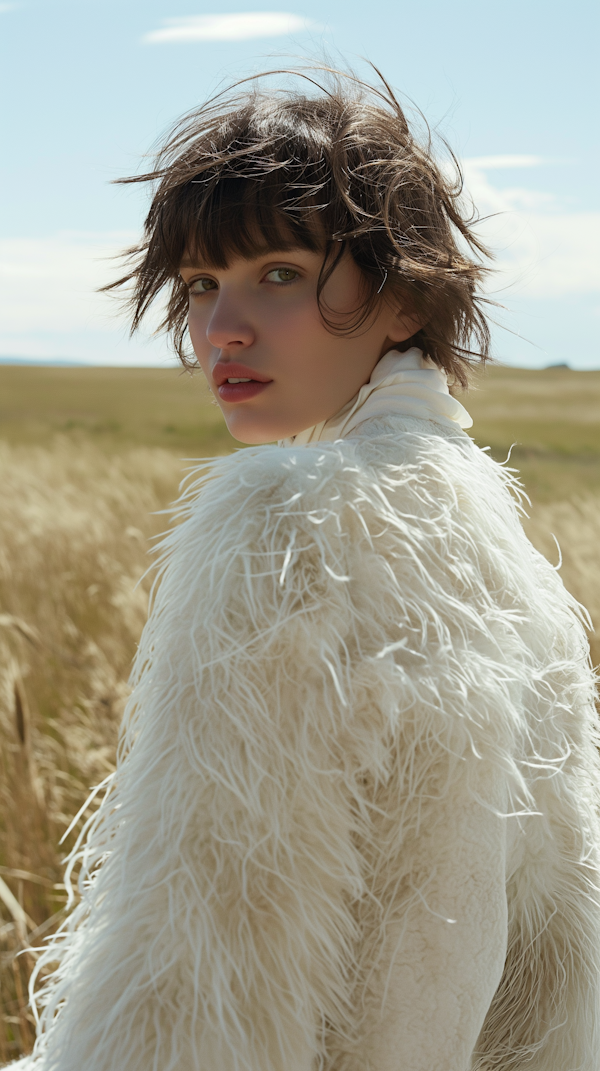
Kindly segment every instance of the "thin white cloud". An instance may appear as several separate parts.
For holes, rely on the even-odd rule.
[[[105,296],[96,293],[96,289],[115,277],[118,268],[111,259],[119,250],[132,241],[133,235],[128,233],[101,234],[65,232],[42,238],[16,238],[0,240],[0,329],[8,332],[21,329],[25,323],[32,330],[49,331],[86,328],[101,329],[113,315],[110,303]]]
[[[552,299],[571,294],[592,294],[600,292],[600,262],[597,251],[600,246],[600,212],[581,212],[565,211],[557,198],[546,191],[499,185],[491,181],[487,172],[502,168],[530,166],[523,163],[524,159],[540,160],[535,157],[507,157],[469,158],[463,162],[467,191],[482,216],[489,216],[477,230],[497,254],[498,273],[491,285],[493,291],[507,288],[506,299],[510,302],[511,293],[535,298]],[[497,164],[510,159],[520,162]]]
[[[131,363],[164,365],[167,355],[166,342],[149,340],[148,335],[157,321],[157,313],[150,316],[147,328],[137,340],[127,341],[127,320],[121,313],[117,302],[107,295],[97,293],[97,288],[114,279],[119,274],[119,265],[113,258],[139,236],[131,232],[85,233],[79,232],[64,232],[44,237],[0,239],[0,354],[15,356],[32,356],[49,359],[55,356],[110,364]]]
[[[547,162],[544,158],[534,155],[503,154],[505,155],[496,155],[474,158],[470,158],[468,162],[471,167],[475,167],[482,170],[490,170],[537,167]]]
[[[205,41],[234,41],[279,36],[317,28],[316,24],[310,20],[292,13],[280,12],[240,12],[242,13],[212,14],[165,19],[163,28],[145,34],[141,41],[152,44],[163,43]]]
[[[0,14],[6,13],[14,9],[18,6],[14,3],[0,3]]]

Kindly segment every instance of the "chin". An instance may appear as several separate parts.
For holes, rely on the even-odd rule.
[[[232,425],[228,425],[228,429],[233,438],[246,445],[261,445],[277,441],[281,436],[267,429],[254,427],[236,426],[236,422]]]

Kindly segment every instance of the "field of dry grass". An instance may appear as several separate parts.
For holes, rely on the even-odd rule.
[[[121,454],[105,454],[94,443],[58,441],[50,448],[0,444],[0,478],[3,509],[0,522],[0,730],[2,745],[0,785],[1,977],[4,1029],[0,1037],[0,1062],[28,1049],[33,1035],[25,997],[33,953],[14,959],[16,948],[38,943],[60,913],[64,898],[61,861],[70,842],[59,848],[59,841],[93,785],[98,784],[112,768],[118,728],[127,691],[127,675],[146,613],[148,583],[142,579],[148,564],[148,538],[165,526],[165,517],[152,515],[170,502],[178,483],[180,463],[172,453],[155,448],[133,448]]]
[[[25,994],[36,947],[60,919],[65,899],[61,862],[73,839],[58,843],[88,793],[112,769],[129,668],[147,610],[149,539],[167,526],[168,518],[158,513],[175,497],[185,458],[230,450],[232,444],[199,379],[181,376],[174,370],[28,368],[0,366],[0,734],[2,744],[0,794],[0,973],[1,993],[0,1063],[30,1050],[34,1030]],[[527,529],[534,543],[556,564],[558,557],[553,532],[563,552],[562,578],[600,626],[600,373],[527,372],[493,369],[466,403],[475,416],[474,437],[501,459],[514,441],[513,460],[522,471],[533,502]],[[600,663],[600,629],[592,638],[594,660]]]

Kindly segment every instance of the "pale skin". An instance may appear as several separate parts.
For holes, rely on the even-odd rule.
[[[322,253],[299,248],[285,251],[271,251],[252,259],[236,258],[223,270],[184,257],[179,273],[189,288],[189,333],[196,357],[220,406],[231,434],[242,443],[259,444],[286,438],[331,417],[350,400],[368,380],[378,360],[396,344],[412,336],[419,326],[414,316],[395,307],[382,296],[368,322],[353,335],[332,333],[323,321],[317,304],[317,283],[323,259]],[[329,318],[341,324],[363,303],[362,274],[347,252],[326,284],[321,300]],[[223,379],[253,379],[254,372],[263,385],[223,385]]]

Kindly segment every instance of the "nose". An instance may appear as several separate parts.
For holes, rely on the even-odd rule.
[[[249,317],[245,315],[243,303],[235,293],[229,293],[221,289],[214,304],[206,332],[207,339],[212,346],[220,350],[236,350],[250,346],[254,342],[255,332]]]

